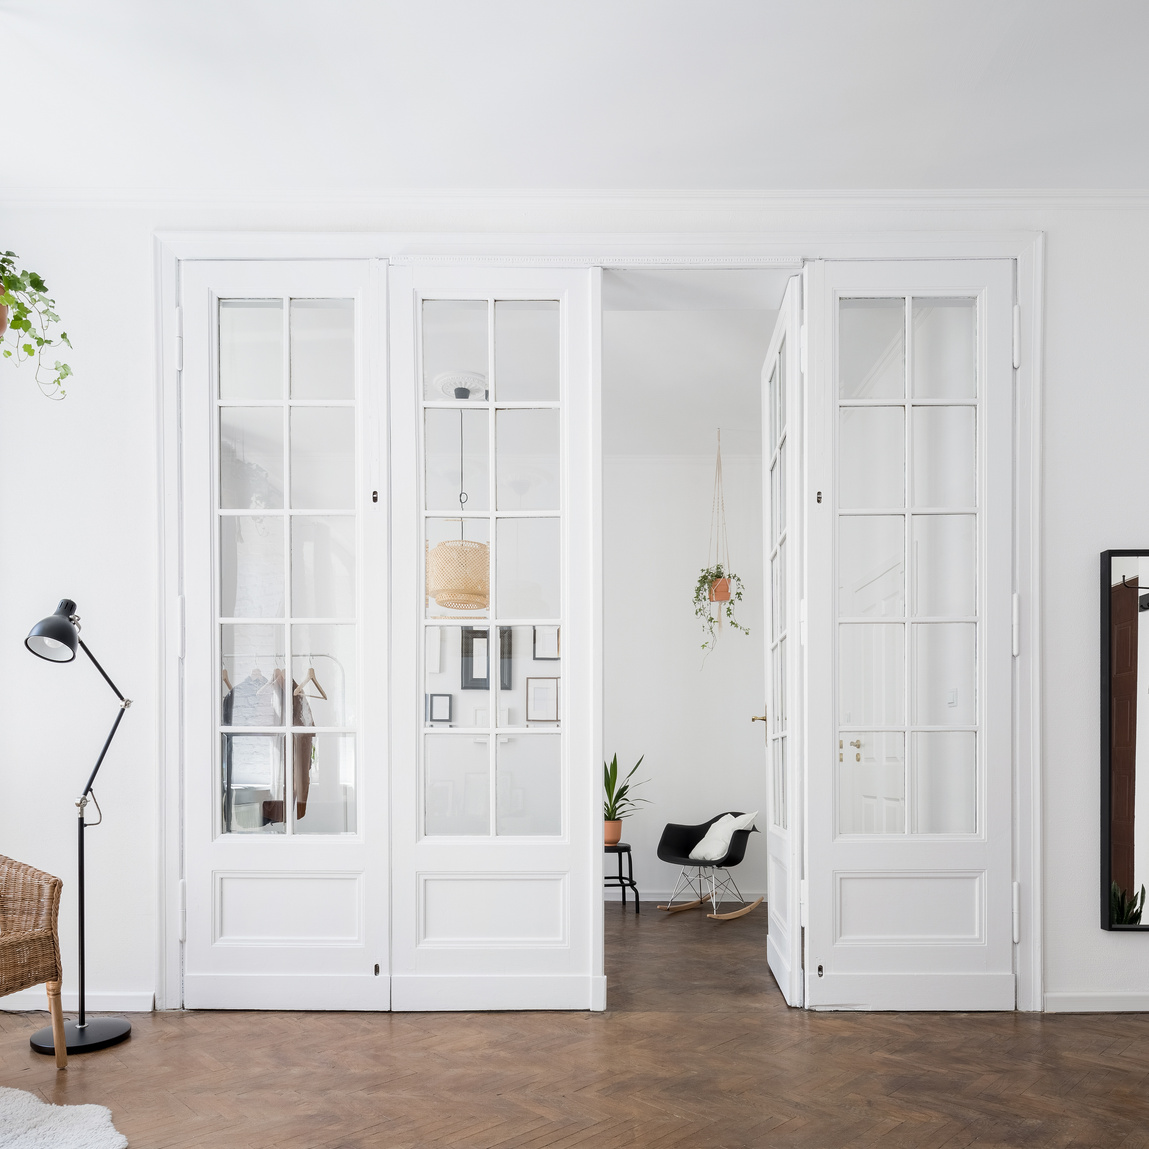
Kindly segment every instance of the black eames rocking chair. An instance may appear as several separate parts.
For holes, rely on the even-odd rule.
[[[723,897],[736,897],[739,903],[745,902],[729,870],[743,861],[750,834],[757,831],[757,827],[734,831],[724,857],[711,861],[691,858],[690,853],[704,837],[712,825],[726,814],[717,815],[701,825],[666,824],[656,854],[660,860],[681,866],[679,879],[668,903],[657,908],[673,913],[711,903],[711,910],[706,917],[717,920],[729,920],[749,914],[763,902],[763,897],[727,913],[719,912]],[[690,896],[693,900],[674,904],[680,894]],[[739,818],[742,812],[728,812]]]

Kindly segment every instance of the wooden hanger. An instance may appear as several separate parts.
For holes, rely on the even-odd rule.
[[[310,663],[307,672],[302,682],[296,688],[294,692],[294,696],[307,697],[318,697],[326,701],[328,697],[316,677],[314,668]],[[309,682],[313,683],[318,693],[317,695],[309,695],[305,694],[305,687]]]
[[[223,667],[222,676],[223,683],[229,693],[233,690],[226,667]]]

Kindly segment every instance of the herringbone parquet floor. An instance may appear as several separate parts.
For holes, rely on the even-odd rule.
[[[961,1015],[811,1014],[786,1009],[764,963],[765,911],[722,925],[690,912],[667,918],[648,905],[639,919],[614,903],[607,906],[609,1009],[605,1014],[397,1014],[165,1013],[137,1016],[130,1043],[73,1060],[62,1075],[28,1047],[27,1037],[44,1015],[0,1014],[0,1084],[28,1089],[55,1103],[107,1104],[134,1149],[172,1149],[202,1146],[301,1149],[444,1147],[467,1149],[612,1149],[619,1146],[887,1147],[1044,1146],[1149,1147],[1149,1015]]]

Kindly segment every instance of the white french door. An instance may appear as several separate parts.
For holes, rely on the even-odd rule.
[[[768,963],[789,1006],[803,1004],[801,907],[802,751],[802,661],[800,599],[804,529],[801,484],[804,435],[799,343],[802,309],[802,278],[796,275],[788,283],[762,372],[763,456],[764,568],[770,575],[769,625],[765,634],[768,698],[764,733],[768,775],[770,779],[766,840],[768,852]]]
[[[203,1008],[380,1009],[388,1008],[386,495],[370,472],[385,403],[383,375],[372,351],[385,314],[379,266],[364,260],[321,262],[188,262],[181,266],[184,360],[181,382],[182,563],[186,633],[184,668],[184,846],[186,897],[184,1003]]]
[[[394,1009],[603,1008],[600,784],[592,640],[597,576],[592,471],[596,419],[598,270],[415,266],[390,269],[393,685],[392,1005]]]
[[[895,1009],[1013,1009],[1014,1003],[1011,867],[1012,316],[1013,274],[1010,260],[816,264],[808,268],[812,407],[804,509],[808,525],[808,749],[806,1002],[811,1007]]]

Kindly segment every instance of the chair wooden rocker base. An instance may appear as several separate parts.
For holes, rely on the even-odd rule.
[[[714,861],[700,861],[689,857],[690,852],[702,839],[711,825],[725,815],[721,814],[698,826],[667,824],[659,844],[657,854],[660,860],[680,865],[680,873],[669,902],[656,908],[671,913],[702,907],[709,903],[713,911],[706,914],[709,919],[724,921],[746,916],[764,902],[763,897],[747,905],[729,869],[743,860],[749,836],[755,829],[736,831],[732,837],[726,855]],[[720,908],[724,897],[742,903],[740,908],[723,913]],[[674,904],[680,894],[691,894],[692,900]]]

